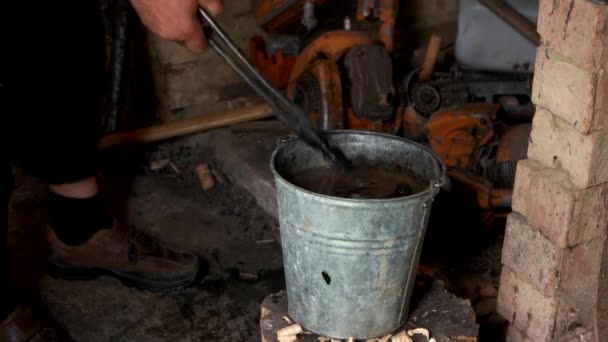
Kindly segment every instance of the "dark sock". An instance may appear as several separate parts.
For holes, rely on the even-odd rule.
[[[4,279],[0,274],[0,323],[15,309],[16,303],[12,291],[8,288],[6,279]]]
[[[78,199],[70,198],[51,193],[50,204],[50,225],[59,238],[65,243],[69,245],[78,245],[87,241],[97,232],[102,229],[111,228],[112,224],[112,217],[105,213],[99,195],[90,198],[82,199]]]

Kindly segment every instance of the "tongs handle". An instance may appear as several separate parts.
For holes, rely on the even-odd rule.
[[[280,93],[263,77],[244,55],[228,34],[226,34],[209,13],[202,8],[199,8],[199,13],[203,21],[203,25],[211,29],[211,34],[208,38],[209,44],[212,48],[221,57],[251,86],[270,104],[273,109],[277,111],[276,115],[281,116],[284,112],[293,111],[295,106],[284,96]]]
[[[232,40],[222,29],[208,12],[204,8],[199,8],[198,11],[200,15],[202,23],[212,31],[208,38],[209,44],[214,51],[231,66],[234,71],[238,74],[260,95],[267,101],[272,108],[275,115],[286,124],[297,131],[298,135],[307,143],[322,150],[325,155],[333,161],[342,164],[346,164],[346,158],[338,151],[331,149],[328,144],[317,132],[303,110],[298,107],[277,90],[249,61],[243,54],[236,44]]]

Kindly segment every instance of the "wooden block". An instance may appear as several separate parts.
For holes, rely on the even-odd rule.
[[[411,339],[413,334],[423,334],[427,329],[430,333],[430,337],[439,342],[457,341],[476,342],[478,337],[479,327],[476,323],[475,313],[469,300],[465,300],[457,298],[444,291],[444,286],[442,282],[437,280],[432,280],[425,282],[417,282],[420,286],[414,289],[411,313],[407,323],[400,329],[392,333],[393,339],[404,334]],[[295,323],[291,319],[285,320],[288,315],[287,310],[287,295],[286,290],[266,297],[261,306],[261,314],[260,323],[262,342],[279,342],[277,338],[277,332]],[[327,342],[332,340],[327,337],[304,331],[304,333],[298,335],[298,342]],[[391,334],[381,338],[369,340],[375,342],[386,342],[390,340]],[[408,341],[406,338],[398,341]]]

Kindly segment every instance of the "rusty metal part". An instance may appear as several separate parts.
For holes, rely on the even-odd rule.
[[[296,91],[293,99],[295,103],[302,107],[316,127],[321,130],[336,129],[340,129],[344,127],[344,111],[342,97],[342,87],[338,67],[336,63],[328,60],[317,60],[308,71],[304,73],[296,83]]]
[[[479,1],[504,21],[516,30],[521,33],[524,37],[537,46],[539,46],[541,41],[540,35],[537,31],[536,25],[529,20],[504,1],[502,0],[481,0]]]
[[[494,188],[492,182],[481,176],[473,172],[459,169],[452,169],[447,172],[449,177],[454,181],[458,182],[470,188],[476,192],[479,207],[483,209],[510,208],[512,204],[512,189],[498,189]]]
[[[508,128],[505,133],[501,135],[500,142],[497,152],[496,159],[499,162],[517,161],[525,159],[527,155],[527,152],[532,125],[530,124],[520,124]]]
[[[529,99],[531,92],[530,80],[533,75],[524,73],[512,72],[496,72],[455,68],[449,72],[435,72],[431,80],[424,82],[417,82],[419,69],[412,70],[406,77],[404,81],[405,91],[408,99],[420,114],[427,116],[432,113],[430,104],[436,101],[436,97],[429,97],[430,91],[425,87],[424,92],[426,96],[416,93],[422,86],[432,87],[439,94],[440,102],[440,107],[451,107],[463,105],[474,101],[481,102],[494,103],[496,99],[506,96],[517,96]],[[517,105],[525,110],[525,105]]]
[[[254,0],[255,18],[257,25],[268,31],[279,31],[286,27],[294,24],[301,20],[304,10],[304,6],[307,0]],[[320,5],[326,2],[328,0],[316,0],[312,2],[316,5]]]
[[[426,131],[425,127],[427,119],[417,113],[415,109],[411,106],[407,106],[403,112],[402,118],[402,122],[401,133],[403,137],[413,140],[418,141],[423,140],[426,136]]]
[[[303,26],[309,31],[313,30],[317,25],[318,21],[315,14],[315,6],[314,1],[310,0],[308,0],[304,3],[302,19],[301,21]]]
[[[397,113],[393,120],[386,121],[380,120],[369,120],[360,118],[353,113],[352,108],[349,108],[347,112],[346,119],[346,128],[356,130],[361,130],[373,132],[380,132],[392,134],[398,134],[401,127],[404,115],[405,108],[401,108],[397,109]]]
[[[420,113],[427,114],[433,113],[439,109],[442,103],[442,98],[437,89],[431,85],[423,83],[415,86],[412,91],[411,98],[413,103],[415,107]]]
[[[346,54],[344,59],[350,82],[350,99],[354,114],[359,118],[371,120],[380,120],[387,121],[392,119],[395,113],[394,104],[396,97],[396,93],[393,83],[393,73],[392,62],[386,50],[383,46],[375,45],[359,45],[351,48]]]
[[[331,147],[324,138],[314,127],[303,110],[292,102],[268,82],[243,54],[236,44],[231,38],[205,9],[198,7],[198,13],[204,26],[210,29],[212,33],[209,37],[209,46],[250,86],[262,97],[266,100],[273,109],[273,113],[288,126],[296,131],[298,136],[312,147],[321,151],[332,162],[345,166],[349,164],[341,152]]]
[[[372,44],[371,38],[363,32],[339,30],[337,31],[330,31],[323,34],[306,46],[298,57],[291,73],[288,90],[288,95],[293,98],[294,85],[295,81],[308,69],[312,63],[320,57],[332,61],[336,61],[346,53],[352,47],[357,45]]]
[[[296,56],[286,56],[281,49],[270,55],[268,55],[265,42],[263,38],[259,36],[255,36],[250,40],[249,47],[249,56],[251,61],[270,82],[276,87],[280,89],[284,89],[288,86],[289,77],[296,60]]]
[[[379,29],[379,39],[384,45],[386,49],[389,53],[392,53],[394,48],[394,38],[396,15],[396,2],[393,0],[380,0],[379,18],[382,23]]]
[[[380,21],[380,25],[378,29],[378,40],[383,43],[384,46],[389,53],[392,53],[394,46],[394,37],[397,7],[398,2],[394,0],[358,0],[357,21],[372,20],[376,19]]]
[[[479,157],[476,167],[477,171],[493,182],[495,187],[502,188],[511,188],[514,186],[516,169],[517,162],[526,158],[531,129],[531,124],[521,124],[508,127],[506,131],[500,135],[490,149],[481,149],[485,155]]]
[[[495,132],[492,126],[492,120],[498,110],[499,106],[497,105],[482,103],[472,103],[456,109],[448,109],[435,113],[428,121],[426,125],[428,140],[432,148],[442,159],[448,167],[469,170],[474,167],[475,157],[479,147],[489,143],[491,139],[495,136]]]
[[[425,52],[421,69],[418,75],[418,81],[426,81],[430,80],[436,63],[438,59],[439,54],[441,45],[441,37],[435,34],[432,34],[427,45]]]

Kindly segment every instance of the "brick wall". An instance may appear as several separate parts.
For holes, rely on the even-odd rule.
[[[150,35],[152,49],[151,53],[155,70],[155,80],[159,102],[159,119],[163,121],[222,110],[232,105],[231,100],[244,96],[252,96],[252,92],[230,68],[227,64],[223,61],[210,49],[206,53],[199,55],[194,54],[179,44],[162,40],[154,35]],[[224,12],[216,19],[219,23],[231,36],[244,52],[248,52],[248,44],[251,37],[261,33],[254,20],[251,8],[251,1],[224,1]]]
[[[596,293],[600,284],[600,266],[605,245],[608,216],[608,71],[608,6],[597,5],[588,0],[540,0],[538,30],[542,37],[542,44],[538,49],[533,90],[533,101],[537,106],[527,159],[518,164],[513,200],[513,212],[508,219],[502,258],[503,269],[497,309],[510,323],[507,341],[557,341],[569,332],[581,326],[592,330]]]

